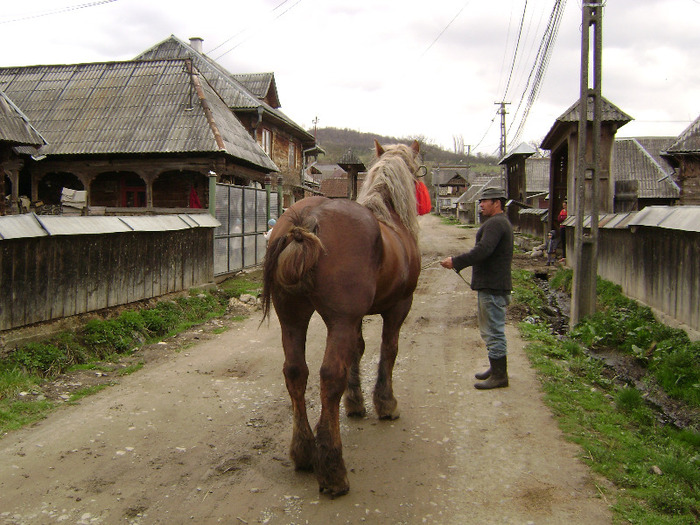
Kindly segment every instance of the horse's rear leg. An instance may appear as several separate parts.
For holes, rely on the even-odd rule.
[[[383,320],[382,340],[380,352],[380,359],[378,367],[377,380],[373,395],[373,400],[376,412],[380,419],[389,419],[393,420],[399,418],[400,412],[393,391],[393,370],[398,351],[398,342],[400,329],[411,307],[412,298],[398,304],[390,310],[382,314]]]
[[[336,322],[328,327],[328,336],[324,358],[320,372],[322,409],[316,432],[317,459],[315,469],[320,491],[329,494],[333,497],[348,493],[349,487],[346,470],[342,455],[342,446],[339,420],[340,400],[347,386],[349,371],[356,356],[358,322]]]
[[[314,436],[308,421],[305,399],[305,394],[309,372],[305,356],[305,344],[308,324],[314,308],[294,308],[295,313],[293,321],[283,314],[280,319],[285,360],[283,369],[286,385],[292,402],[293,416],[293,433],[290,448],[290,456],[294,463],[297,470],[312,470],[316,453]]]
[[[366,414],[366,409],[364,403],[364,399],[361,388],[360,362],[364,353],[365,347],[365,343],[363,337],[360,323],[358,330],[358,344],[356,353],[349,371],[347,388],[344,398],[344,402],[347,416],[352,417],[364,417]]]

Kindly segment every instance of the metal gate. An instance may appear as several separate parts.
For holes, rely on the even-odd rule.
[[[215,195],[215,217],[222,224],[214,231],[214,275],[218,276],[235,272],[262,264],[266,249],[266,241],[263,235],[267,230],[268,217],[278,218],[278,192],[270,192],[268,202],[268,192],[264,189],[236,186],[217,183]]]

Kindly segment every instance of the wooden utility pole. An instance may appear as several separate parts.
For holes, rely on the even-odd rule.
[[[574,268],[572,286],[572,299],[570,321],[572,327],[585,317],[596,311],[596,296],[598,239],[600,155],[601,121],[602,30],[603,4],[592,0],[583,0],[582,11],[581,73],[577,151],[577,162],[575,192]],[[584,235],[584,214],[590,210],[590,233]],[[589,74],[591,51],[591,36],[593,41],[592,49],[593,71],[593,87],[590,87]],[[592,129],[591,148],[589,152],[587,138],[589,115],[591,115]],[[590,197],[586,198],[586,186],[590,186]]]

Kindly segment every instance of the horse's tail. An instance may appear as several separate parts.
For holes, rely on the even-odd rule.
[[[291,293],[303,293],[312,289],[314,270],[319,258],[324,251],[324,245],[316,234],[317,224],[314,218],[307,215],[295,214],[290,218],[292,225],[288,232],[269,243],[263,266],[263,288],[261,297],[263,313],[263,320],[269,315],[272,291],[278,289]]]

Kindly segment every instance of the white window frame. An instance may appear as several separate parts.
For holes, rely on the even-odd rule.
[[[262,147],[266,154],[271,158],[272,156],[272,131],[266,128],[262,128]]]

